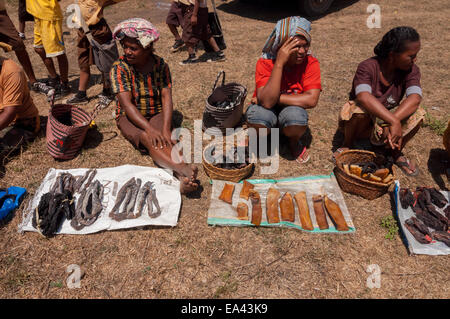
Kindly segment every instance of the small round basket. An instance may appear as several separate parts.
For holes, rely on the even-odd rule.
[[[351,164],[369,162],[380,162],[384,160],[382,156],[378,156],[372,152],[361,150],[348,150],[343,152],[336,157],[336,165],[334,172],[337,180],[342,190],[345,192],[357,195],[370,200],[377,198],[385,194],[393,183],[395,178],[394,170],[390,171],[394,178],[390,183],[382,183],[366,180],[352,174],[348,174],[344,171],[343,166],[345,164]]]
[[[234,182],[238,182],[244,179],[252,173],[254,168],[254,163],[250,163],[243,168],[235,169],[227,169],[221,168],[214,166],[211,162],[207,160],[206,154],[210,147],[215,147],[221,144],[210,144],[204,148],[203,152],[202,161],[203,167],[207,175],[212,179],[225,180]],[[227,143],[223,143],[223,150],[236,147],[236,144]]]

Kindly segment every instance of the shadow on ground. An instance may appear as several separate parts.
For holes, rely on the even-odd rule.
[[[232,1],[228,1],[217,6],[217,8],[225,12],[243,17],[270,22],[275,22],[286,17],[296,15],[303,15],[299,8],[296,1],[281,0],[276,1],[268,0],[234,0]],[[311,21],[315,21],[331,13],[339,11],[356,3],[359,0],[335,0],[326,13],[322,15],[313,17],[307,17]]]
[[[427,163],[429,172],[430,172],[435,182],[436,182],[440,189],[449,191],[448,190],[443,176],[446,176],[446,172],[450,167],[450,160],[446,151],[442,149],[435,148],[430,150],[429,158]],[[448,177],[446,177],[448,181]]]

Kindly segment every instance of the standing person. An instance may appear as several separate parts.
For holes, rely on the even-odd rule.
[[[120,41],[125,55],[113,64],[110,74],[113,91],[117,96],[116,123],[123,136],[132,143],[134,147],[148,152],[156,164],[162,167],[172,169],[175,175],[180,181],[180,191],[185,194],[194,191],[198,188],[196,178],[198,169],[194,166],[183,162],[181,156],[177,158],[172,158],[172,149],[175,142],[171,139],[173,107],[172,96],[172,85],[171,76],[168,64],[160,57],[154,53],[153,43],[159,39],[159,32],[150,22],[139,18],[124,20],[115,27],[113,34],[114,38]]]
[[[29,56],[27,52],[24,44],[12,22],[7,13],[5,5],[5,0],[0,0],[0,42],[5,44],[1,46],[7,51],[14,50],[14,51],[28,78],[33,91],[45,94],[48,94],[52,92],[52,88],[46,85],[45,83],[37,81],[35,75]]]
[[[173,53],[178,51],[184,46],[184,42],[181,37],[179,33],[177,27],[182,26],[183,20],[182,6],[179,0],[173,0],[168,14],[166,19],[166,23],[174,37],[175,37],[175,41],[170,50]]]
[[[280,128],[282,134],[288,138],[291,154],[296,161],[301,164],[308,162],[310,157],[307,147],[301,143],[301,138],[308,128],[308,115],[307,110],[316,107],[321,90],[321,78],[319,61],[309,53],[311,38],[310,34],[311,26],[309,21],[296,15],[278,21],[273,31],[265,43],[262,56],[257,62],[255,76],[255,90],[252,100],[252,104],[246,109],[246,117],[248,125],[256,129],[263,128]]]
[[[33,16],[26,11],[26,0],[19,0],[18,14],[19,22],[19,36],[22,40],[26,40],[25,33],[25,23],[28,21],[34,21],[34,20]]]
[[[87,25],[94,40],[100,44],[109,43],[112,39],[112,33],[106,21],[103,17],[103,11],[105,7],[126,0],[78,0],[78,4],[81,10],[82,16]],[[78,91],[73,97],[66,101],[70,104],[84,104],[89,102],[86,92],[89,83],[90,75],[90,66],[94,64],[93,51],[92,47],[82,28],[78,29],[78,62],[80,70],[80,75]],[[99,97],[98,103],[101,104],[101,108],[107,107],[112,101],[114,97],[111,91],[111,86],[108,75],[102,74],[103,90]]]
[[[208,21],[208,13],[207,0],[180,0],[183,14],[183,22],[182,29],[183,27],[182,39],[187,46],[189,55],[187,59],[180,62],[181,65],[192,64],[200,62],[195,53],[195,46],[202,40],[208,41],[214,51],[208,61],[213,62],[224,61],[225,57],[224,53],[219,48],[212,34]]]
[[[24,143],[32,140],[36,136],[40,129],[40,120],[38,111],[30,95],[25,74],[21,67],[12,60],[0,56],[0,128],[3,144],[9,148],[16,148]]]
[[[420,37],[416,30],[410,27],[396,27],[385,34],[382,39],[374,48],[375,56],[364,61],[359,64],[355,74],[348,102],[341,109],[339,119],[339,127],[344,133],[344,141],[342,146],[333,154],[333,158],[343,151],[353,147],[353,142],[357,139],[365,139],[369,138],[372,145],[386,148],[393,158],[396,165],[406,174],[410,176],[415,176],[419,174],[419,168],[403,154],[402,150],[408,142],[418,131],[425,115],[425,110],[420,107],[422,96],[419,67],[415,64],[420,48]]]
[[[35,23],[34,26],[34,48],[36,53],[40,56],[46,67],[50,78],[48,84],[55,89],[55,100],[70,94],[70,87],[68,83],[68,60],[65,51],[62,28],[63,15],[59,4],[59,0],[26,0],[26,7],[28,12],[34,16]],[[57,57],[60,75],[57,74],[52,58]]]

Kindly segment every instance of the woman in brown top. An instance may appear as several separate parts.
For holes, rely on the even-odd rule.
[[[344,141],[342,146],[334,153],[334,157],[341,152],[352,147],[355,140],[370,138],[370,142],[376,146],[384,146],[391,150],[395,163],[408,175],[417,175],[419,170],[401,151],[409,140],[416,134],[424,117],[425,112],[419,105],[422,98],[422,90],[420,84],[420,70],[415,64],[420,47],[420,36],[412,27],[396,27],[384,35],[382,39],[374,49],[376,56],[368,59],[360,63],[355,74],[350,95],[350,101],[345,104],[340,113],[339,128],[344,132]]]
[[[4,147],[16,148],[24,143],[31,141],[37,134],[40,128],[40,120],[38,111],[30,95],[27,80],[24,72],[21,67],[12,60],[0,56],[0,141]]]

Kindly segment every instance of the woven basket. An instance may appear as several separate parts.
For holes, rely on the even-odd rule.
[[[220,71],[217,77],[211,93],[206,100],[206,105],[203,114],[202,127],[203,131],[207,130],[211,133],[216,134],[226,134],[226,128],[234,128],[240,123],[243,115],[243,108],[245,99],[247,95],[247,91],[246,87],[238,83],[233,82],[225,84],[225,71]],[[214,106],[211,102],[211,98],[216,91],[220,91],[227,97],[240,95],[241,97],[239,103],[230,109],[224,109]],[[220,76],[222,76],[222,85],[217,86]]]
[[[393,184],[394,180],[386,184],[363,179],[352,174],[348,174],[344,171],[343,166],[345,164],[351,164],[369,162],[378,162],[384,159],[372,152],[361,150],[348,150],[343,152],[336,157],[336,166],[334,170],[337,180],[342,190],[345,192],[358,195],[366,199],[372,200],[381,196],[387,192],[391,184]],[[394,171],[392,169],[391,174],[395,177]]]
[[[51,104],[51,109],[48,116],[46,132],[47,148],[48,152],[56,159],[65,160],[73,159],[77,154],[81,148],[92,120],[96,117],[99,110],[99,105],[96,106],[91,114],[76,106],[67,104],[54,104],[54,98]]]
[[[207,160],[205,155],[209,148],[220,144],[209,144],[207,148],[206,146],[203,151],[203,159],[202,161],[203,167],[208,176],[212,179],[225,180],[234,182],[238,182],[242,180],[248,176],[253,172],[254,163],[250,163],[246,166],[242,168],[238,169],[225,169],[217,167],[213,165]],[[223,143],[224,150],[236,146],[235,144]]]

